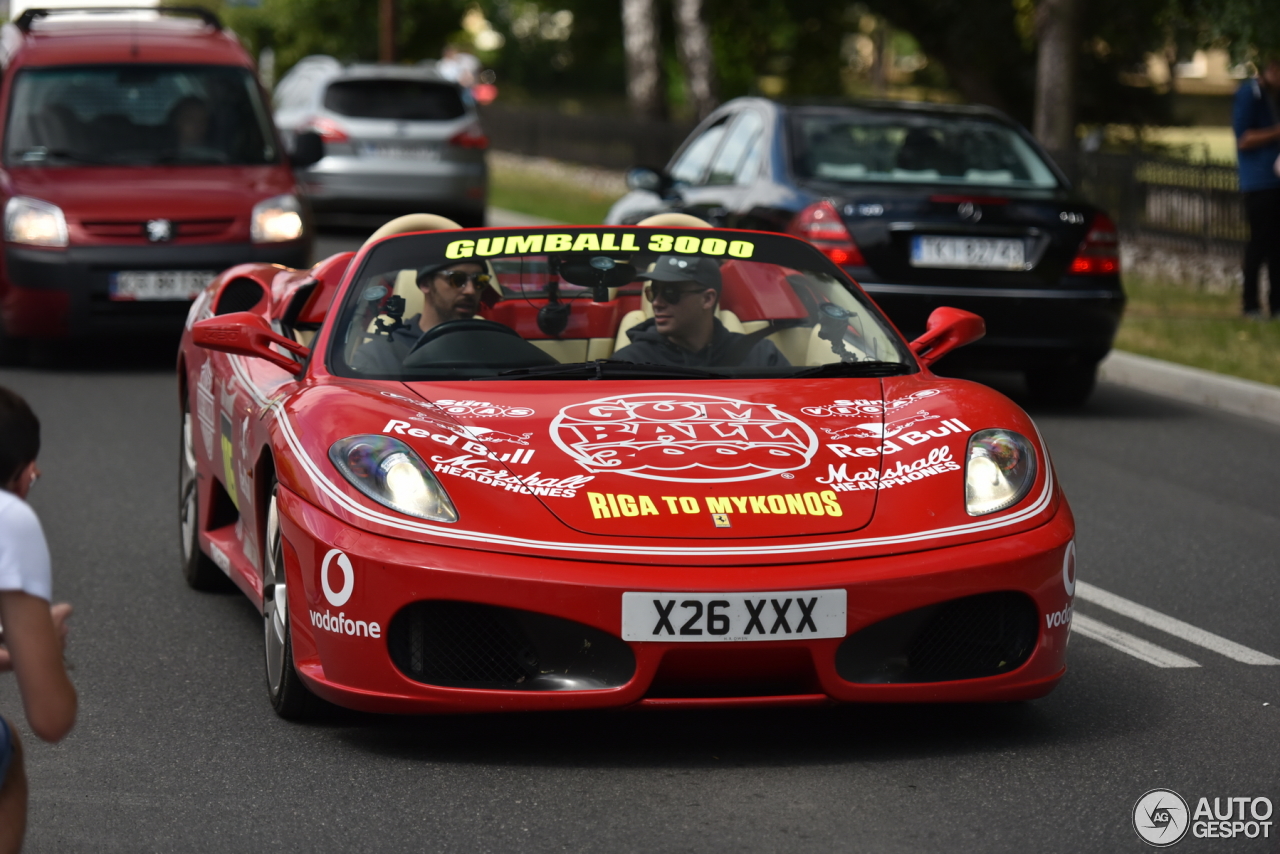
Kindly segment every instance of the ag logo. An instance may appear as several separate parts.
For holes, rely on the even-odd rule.
[[[771,405],[709,395],[652,393],[613,396],[563,408],[549,426],[555,444],[591,473],[613,473],[654,480],[689,483],[749,481],[807,467],[818,447],[816,434],[803,422]]]
[[[1180,841],[1186,834],[1190,824],[1190,817],[1186,801],[1173,790],[1157,788],[1147,792],[1135,803],[1132,816],[1133,827],[1142,840],[1153,847],[1169,847]]]
[[[349,557],[339,549],[332,549],[326,555],[322,563],[320,574],[321,585],[326,599],[333,607],[340,607],[346,604],[352,595],[355,580],[353,568]],[[342,575],[341,588],[335,591],[330,578],[331,570],[336,566]]]

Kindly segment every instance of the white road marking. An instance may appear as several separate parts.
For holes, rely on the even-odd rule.
[[[1127,599],[1100,589],[1086,582],[1077,581],[1076,597],[1080,600],[1102,607],[1242,663],[1257,665],[1280,665],[1280,660],[1179,620]]]
[[[1120,651],[1161,668],[1187,668],[1200,666],[1197,662],[1133,635],[1109,626],[1077,612],[1072,615],[1071,623],[1072,631],[1093,639]]]

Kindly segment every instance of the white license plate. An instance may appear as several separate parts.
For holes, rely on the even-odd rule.
[[[912,238],[911,253],[911,265],[917,267],[968,269],[1015,270],[1025,270],[1025,249],[1023,240],[1000,238],[974,238],[923,236],[916,236]]]
[[[193,300],[216,275],[215,271],[121,271],[110,275],[109,291],[111,299],[130,301]]]
[[[410,144],[376,144],[369,143],[361,145],[359,150],[363,157],[405,160],[434,161],[439,160],[440,154],[438,146],[431,144],[414,145]]]
[[[782,640],[843,637],[846,632],[846,590],[825,590],[746,593],[677,593],[627,592],[623,594],[622,611],[623,639],[630,641],[702,642]]]

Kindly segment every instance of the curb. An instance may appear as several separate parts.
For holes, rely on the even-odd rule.
[[[1265,421],[1274,424],[1280,424],[1280,388],[1266,384],[1237,378],[1122,351],[1113,351],[1099,366],[1099,380],[1167,397]]]

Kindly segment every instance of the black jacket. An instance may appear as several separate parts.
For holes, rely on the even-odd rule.
[[[656,330],[656,320],[649,318],[627,331],[631,343],[613,353],[613,359],[638,363],[694,367],[732,366],[759,367],[790,366],[789,362],[771,341],[764,339],[758,340],[744,353],[734,353],[735,343],[747,338],[743,334],[731,332],[716,318],[711,342],[700,351],[694,352],[675,345]]]
[[[351,361],[351,366],[360,372],[375,374],[400,374],[403,368],[403,361],[420,337],[424,334],[419,325],[421,313],[407,320],[390,334],[379,332],[370,340],[357,349]]]

